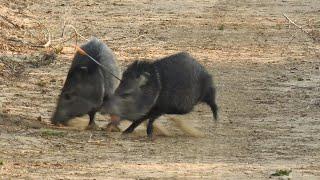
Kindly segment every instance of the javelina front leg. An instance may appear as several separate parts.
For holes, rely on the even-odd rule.
[[[145,120],[147,119],[143,118],[132,122],[132,124],[122,133],[124,134],[128,134],[133,132],[135,128],[141,124],[144,120]]]
[[[153,140],[153,122],[160,116],[154,116],[150,118],[148,122],[147,129],[147,134],[150,140]]]

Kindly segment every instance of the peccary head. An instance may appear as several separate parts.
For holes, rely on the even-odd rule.
[[[75,117],[83,116],[93,110],[98,109],[101,105],[103,100],[104,94],[103,76],[101,73],[101,69],[97,68],[95,64],[90,63],[85,66],[82,64],[78,64],[70,69],[65,83],[58,100],[56,110],[51,120],[53,124],[62,124],[67,125],[68,121]],[[78,54],[75,56],[81,56]],[[74,58],[80,58],[76,57]]]
[[[156,102],[160,92],[161,88],[161,84],[159,74],[155,67],[151,63],[143,61],[136,61],[131,64],[123,74],[120,84],[113,95],[106,101],[104,103],[101,109],[101,112],[119,116],[121,119],[134,120],[141,118],[148,113],[153,106]]]

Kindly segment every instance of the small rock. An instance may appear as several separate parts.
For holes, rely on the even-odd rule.
[[[52,51],[48,52],[47,52],[42,55],[41,60],[43,65],[47,65],[55,61],[57,57],[56,53]]]
[[[56,82],[58,80],[55,79],[51,79],[50,82]]]
[[[320,107],[320,98],[316,99],[312,99],[310,103],[311,105],[318,106]]]
[[[42,117],[40,116],[38,116],[37,119],[37,121],[42,121]]]
[[[297,79],[298,81],[302,81],[305,80],[301,77],[298,77]]]
[[[299,115],[301,116],[299,117],[306,117],[308,115],[304,113],[303,113]]]
[[[5,65],[4,63],[0,63],[0,70],[4,69]]]

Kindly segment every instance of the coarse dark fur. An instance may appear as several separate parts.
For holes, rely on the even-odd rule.
[[[212,111],[214,119],[218,118],[218,107],[216,103],[216,92],[211,75],[207,72],[205,68],[201,65],[192,57],[188,53],[182,52],[152,62],[142,61],[136,61],[130,65],[124,73],[122,81],[109,101],[104,103],[102,111],[119,116],[122,119],[127,119],[133,121],[130,127],[125,130],[124,133],[130,133],[144,120],[149,119],[147,127],[147,134],[151,138],[153,129],[152,124],[158,117],[164,114],[185,114],[190,112],[196,104],[203,102],[209,105]]]
[[[120,72],[113,53],[105,44],[96,38],[92,38],[90,41],[81,46],[84,51],[104,66],[106,68],[102,68],[87,56],[77,52],[74,57],[65,82],[58,100],[56,110],[51,120],[55,124],[62,124],[67,125],[68,121],[75,117],[84,116],[82,115],[88,114],[90,119],[89,126],[95,126],[94,118],[96,113],[101,107],[103,100],[107,100],[113,93],[119,82],[116,78],[111,75],[110,73],[120,76]]]

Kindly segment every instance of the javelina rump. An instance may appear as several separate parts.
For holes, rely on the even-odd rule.
[[[90,119],[89,124],[89,128],[95,127],[95,123],[94,118],[97,111],[99,111],[103,101],[107,101],[108,99],[113,93],[119,82],[116,78],[111,75],[111,73],[119,77],[121,75],[113,53],[105,44],[96,38],[92,38],[90,41],[82,45],[81,48],[83,50],[97,61],[105,67],[101,67],[87,56],[77,52],[74,57],[65,82],[57,103],[56,109],[51,120],[53,124],[59,124],[68,125],[68,121],[74,118],[88,114]]]
[[[153,122],[160,116],[164,114],[185,114],[190,112],[197,103],[204,102],[210,106],[215,119],[217,119],[218,113],[218,107],[215,101],[216,97],[216,90],[213,84],[211,75],[193,58],[188,54],[183,52],[175,54],[153,62],[137,61],[131,64],[123,74],[122,80],[119,86],[109,100],[104,103],[101,110],[103,113],[107,113],[118,116],[121,119],[127,119],[133,122],[123,133],[131,133],[139,124],[148,119],[147,132],[148,136],[152,138],[153,126]]]

